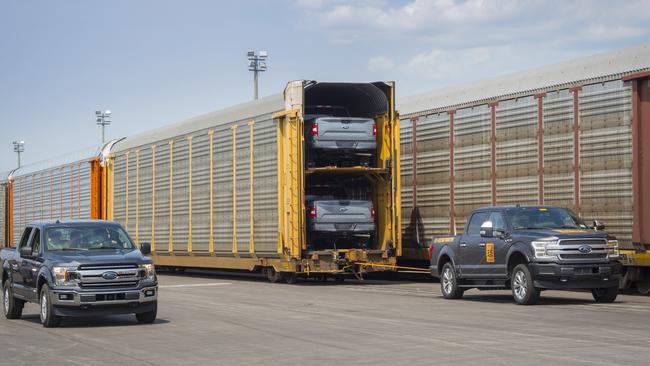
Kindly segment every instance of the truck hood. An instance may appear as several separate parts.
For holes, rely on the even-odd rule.
[[[48,259],[54,262],[62,264],[74,266],[85,265],[116,264],[143,264],[152,262],[150,257],[144,257],[140,251],[141,250],[135,250],[107,250],[85,251],[68,251],[62,252],[56,251],[48,252]]]
[[[523,235],[534,238],[556,237],[560,239],[575,239],[579,238],[602,239],[606,239],[610,237],[606,232],[600,231],[595,231],[591,229],[531,229],[529,230],[518,230],[515,232],[519,235]]]

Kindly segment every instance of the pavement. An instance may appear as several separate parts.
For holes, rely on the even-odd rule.
[[[294,285],[268,283],[260,277],[186,273],[182,274],[161,274],[158,321],[150,325],[139,325],[133,316],[117,316],[63,320],[61,328],[45,329],[40,325],[37,306],[29,303],[21,320],[0,319],[0,365],[261,365],[422,365],[443,364],[466,365],[650,365],[650,297],[623,293],[615,304],[595,304],[588,292],[545,291],[540,304],[535,306],[514,305],[509,291],[468,291],[463,300],[444,300],[440,293],[439,284],[428,281],[347,281],[342,284],[302,281]]]

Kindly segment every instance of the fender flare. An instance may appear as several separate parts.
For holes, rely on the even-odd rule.
[[[54,281],[53,276],[49,268],[42,266],[39,271],[37,277],[37,289],[41,278],[44,278],[46,284],[47,283],[51,288]]]
[[[531,252],[532,250],[529,245],[522,242],[516,242],[510,247],[507,253],[506,258],[506,267],[510,262],[510,258],[515,254],[519,254],[523,255],[528,263],[533,262],[533,256]]]
[[[455,269],[456,268],[455,255],[453,248],[452,249],[450,245],[446,244],[440,250],[437,257],[436,264],[438,272],[439,273],[441,269],[440,266],[440,262],[443,255],[446,255],[450,260]]]

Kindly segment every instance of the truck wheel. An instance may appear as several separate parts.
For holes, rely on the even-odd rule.
[[[24,301],[17,299],[13,296],[13,292],[10,281],[6,280],[4,284],[3,299],[3,310],[4,314],[7,319],[18,319],[21,317],[24,305]]]
[[[284,279],[287,284],[295,284],[297,281],[297,276],[295,272],[288,272],[283,274]]]
[[[617,285],[616,287],[604,288],[600,288],[592,289],[592,294],[595,301],[599,303],[611,303],[615,301],[617,297],[619,288]]]
[[[154,322],[156,320],[157,316],[157,301],[154,308],[154,309],[148,312],[140,313],[135,314],[137,321],[142,324],[150,324]]]
[[[449,299],[460,299],[464,293],[464,289],[460,288],[458,284],[458,279],[454,268],[452,262],[448,262],[443,266],[440,279],[441,289],[444,298]]]
[[[270,267],[266,267],[265,271],[267,279],[272,283],[278,283],[282,278],[282,277],[281,273],[276,272],[274,268],[271,265]]]
[[[540,289],[535,288],[534,285],[533,278],[526,264],[518,264],[513,270],[511,276],[511,285],[513,297],[516,303],[520,305],[532,305],[538,303],[540,296]]]
[[[49,292],[49,288],[47,284],[44,284],[41,290],[40,297],[40,317],[42,325],[47,328],[55,327],[59,326],[61,321],[61,317],[54,314],[54,309],[51,300]]]

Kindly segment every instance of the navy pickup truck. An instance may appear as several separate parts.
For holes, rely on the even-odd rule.
[[[39,304],[41,323],[46,327],[57,327],[63,317],[117,314],[134,314],[140,323],[151,323],[156,319],[158,287],[154,266],[149,256],[151,249],[149,243],[142,243],[139,250],[124,229],[117,223],[97,220],[79,221],[62,221],[30,223],[24,230],[17,249],[5,248],[0,251],[0,274],[2,281],[4,315],[9,319],[20,319],[25,301]]]
[[[482,208],[474,211],[469,218],[463,234],[454,236],[438,236],[433,238],[429,250],[431,261],[430,271],[433,276],[440,278],[442,294],[447,299],[459,299],[468,288],[491,289],[511,288],[515,302],[524,305],[538,302],[542,289],[590,289],[596,302],[614,302],[617,296],[622,267],[618,262],[618,240],[604,232],[604,226],[595,221],[593,227],[588,227],[579,217],[569,210],[560,207],[546,206],[511,206]]]

